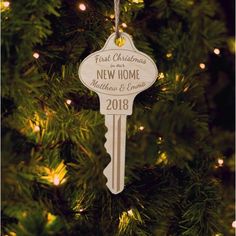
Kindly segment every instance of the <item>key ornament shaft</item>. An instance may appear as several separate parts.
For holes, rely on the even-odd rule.
[[[110,155],[111,159],[111,161],[105,169],[104,174],[107,178],[107,185],[111,192],[115,194],[121,192],[124,188],[125,165],[125,154],[126,132],[126,120],[127,116],[125,115],[105,115],[105,124],[107,128],[106,138],[107,140],[105,144],[107,151]]]

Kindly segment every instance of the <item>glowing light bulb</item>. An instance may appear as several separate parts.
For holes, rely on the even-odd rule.
[[[223,166],[224,160],[221,158],[219,158],[218,161],[219,166]]]
[[[72,100],[68,99],[67,98],[66,102],[69,106],[72,102]]]
[[[111,19],[114,19],[115,17],[114,13],[113,15],[112,13],[110,16]]]
[[[78,7],[81,11],[85,11],[86,9],[86,5],[83,3],[79,3]]]
[[[187,92],[189,88],[188,86],[184,88],[183,92]]]
[[[164,153],[161,153],[160,158],[163,162],[164,161],[167,159],[167,155],[166,152],[162,152]]]
[[[194,1],[188,1],[187,4],[191,6],[192,5],[194,4]]]
[[[171,52],[169,52],[166,54],[166,58],[170,59],[173,55]]]
[[[38,59],[40,55],[38,54],[40,53],[35,52],[34,54],[33,52],[33,57],[36,59]]]
[[[165,91],[168,89],[165,87],[160,90]]]
[[[9,232],[9,236],[17,236],[15,232]]]
[[[37,125],[35,125],[33,129],[34,132],[39,132],[40,131],[40,127]]]
[[[126,23],[122,23],[122,27],[125,28],[127,28],[127,24]]]
[[[60,184],[60,179],[58,175],[56,173],[53,178],[53,184],[57,186]]]
[[[83,209],[79,209],[79,212],[83,212],[85,210]]]
[[[215,48],[213,52],[217,55],[221,54],[220,53],[220,50],[217,48]]]
[[[56,216],[52,214],[50,212],[47,214],[47,218],[48,224],[49,224],[53,223],[56,219]]]
[[[10,6],[10,2],[6,1],[4,3],[3,1],[3,6],[7,8]]]
[[[133,210],[131,209],[129,210],[128,211],[128,215],[130,216],[134,216]]]
[[[176,74],[176,79],[175,77],[176,81],[176,82],[180,81],[180,75],[178,74]]]
[[[140,126],[139,129],[139,130],[143,131],[141,130],[144,130],[144,126]]]
[[[143,0],[132,0],[133,3],[138,3],[136,4],[140,3],[143,3],[145,1]]]
[[[165,77],[163,72],[160,72],[158,78],[159,79],[164,79],[164,77]]]
[[[236,221],[233,221],[232,223],[232,227],[235,228],[236,228]]]
[[[22,212],[22,216],[25,217],[27,216],[27,212],[23,211],[25,212]]]
[[[200,63],[199,66],[203,71],[206,67],[207,66],[203,63]]]

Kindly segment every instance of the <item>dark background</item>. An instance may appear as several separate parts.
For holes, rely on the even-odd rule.
[[[215,55],[214,53],[210,56],[210,60],[209,71],[211,78],[210,84],[207,91],[209,99],[213,99],[214,104],[209,105],[210,118],[211,126],[216,126],[221,128],[225,130],[234,131],[235,129],[235,54],[229,51],[228,45],[225,45],[225,47],[221,49],[220,55]],[[228,32],[229,38],[235,36],[235,1],[232,0],[228,1],[222,1],[218,1],[222,7]]]

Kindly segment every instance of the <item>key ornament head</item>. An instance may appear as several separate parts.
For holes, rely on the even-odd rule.
[[[132,114],[132,106],[134,98],[137,94],[149,88],[155,81],[158,75],[158,70],[153,60],[147,55],[139,51],[134,45],[131,37],[126,33],[121,33],[122,40],[117,44],[116,36],[114,32],[107,40],[103,48],[100,50],[91,54],[83,60],[79,68],[79,76],[81,81],[85,86],[99,95],[100,101],[100,110],[102,114]],[[121,99],[129,99],[129,104],[128,109],[125,110],[126,107],[125,102],[117,100],[117,110],[116,107],[116,103],[109,111],[109,108],[107,99],[114,99],[112,98]]]

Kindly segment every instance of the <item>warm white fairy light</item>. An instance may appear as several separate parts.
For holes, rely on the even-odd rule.
[[[206,67],[207,66],[203,63],[200,63],[199,66],[203,71]]]
[[[68,99],[67,98],[66,102],[69,106],[72,102],[72,100]]]
[[[10,6],[10,2],[8,1],[4,1],[3,4],[3,6],[7,8],[8,7]]]
[[[183,92],[187,92],[189,88],[188,86],[184,88]]]
[[[169,52],[166,54],[166,58],[170,59],[173,55],[171,52]]]
[[[221,54],[220,53],[220,49],[216,48],[215,48],[213,52],[217,55]]]
[[[49,212],[47,215],[47,222],[49,226],[51,223],[52,225],[53,221],[54,223],[57,217]]]
[[[125,23],[123,23],[121,24],[123,28],[127,28],[127,24]]]
[[[236,221],[233,221],[232,223],[232,227],[235,228],[236,228]]]
[[[219,166],[223,166],[224,160],[221,158],[219,158],[218,161]]]
[[[165,91],[168,89],[165,87],[164,87],[160,90]]]
[[[144,126],[140,126],[139,129],[141,131],[145,130],[144,129]]]
[[[84,3],[80,3],[79,2],[78,7],[81,11],[85,11],[86,9],[86,5]]]
[[[17,236],[15,232],[10,232],[9,231],[9,236]],[[8,235],[4,235],[7,236],[8,236]]]
[[[53,178],[53,184],[57,186],[60,184],[60,179],[58,175],[56,173]]]
[[[40,57],[39,53],[35,52],[34,54],[33,52],[33,56],[36,60],[37,59]]]
[[[158,78],[159,79],[164,79],[165,77],[163,72],[160,72]]]
[[[131,209],[129,210],[128,211],[128,215],[130,216],[134,216],[133,210]]]
[[[111,19],[114,19],[115,17],[114,13],[113,15],[112,13],[110,16]]]
[[[40,131],[40,127],[37,125],[35,125],[33,129],[34,132],[39,132]]]
[[[142,3],[145,1],[143,0],[132,0],[133,3],[138,3],[136,4]]]

